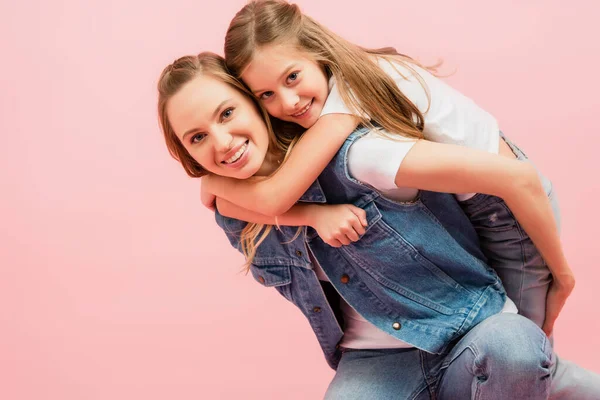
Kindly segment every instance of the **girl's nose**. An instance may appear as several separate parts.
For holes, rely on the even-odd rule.
[[[284,111],[289,114],[296,112],[299,104],[299,97],[295,91],[284,91],[280,96],[282,102],[282,106]]]

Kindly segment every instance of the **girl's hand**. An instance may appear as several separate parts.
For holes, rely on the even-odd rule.
[[[209,190],[210,185],[208,183],[209,176],[201,177],[201,201],[203,205],[213,211],[217,210],[216,209],[216,196],[211,192]]]
[[[331,205],[316,205],[311,205],[310,214],[309,225],[315,229],[323,241],[333,247],[340,247],[358,241],[360,236],[364,234],[367,225],[366,212],[362,209],[349,204]]]
[[[566,300],[573,290],[575,283],[574,275],[565,275],[558,278],[554,278],[547,295],[546,302],[546,314],[544,323],[542,329],[549,337],[553,330],[554,324],[566,301]]]

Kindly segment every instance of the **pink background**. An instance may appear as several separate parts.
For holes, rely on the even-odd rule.
[[[203,50],[221,51],[225,28],[244,1],[97,1],[93,4],[72,0],[53,2],[37,0],[25,2],[4,1],[0,4],[2,49],[1,84],[0,209],[2,213],[0,236],[0,399],[20,399],[305,399],[320,398],[333,376],[303,315],[274,291],[265,289],[238,272],[243,261],[213,221],[212,214],[200,205],[198,182],[187,178],[180,166],[169,158],[157,126],[155,81],[163,67],[178,56]],[[554,182],[562,200],[564,246],[579,282],[556,328],[556,347],[561,354],[599,372],[597,282],[600,275],[597,263],[600,181],[598,116],[600,102],[598,5],[591,1],[541,1],[516,2],[371,0],[367,2],[340,0],[305,0],[300,3],[305,11],[345,37],[365,46],[391,45],[428,63],[443,57],[446,72],[457,70],[448,80],[497,117],[503,130],[521,145]]]

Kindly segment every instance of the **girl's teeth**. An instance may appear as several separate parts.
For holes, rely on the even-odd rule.
[[[310,102],[301,112],[294,114],[294,117],[298,117],[302,115],[307,111],[311,104]]]
[[[228,164],[230,164],[238,160],[245,151],[247,147],[247,143],[245,143],[235,154],[234,156],[233,156],[225,162]]]

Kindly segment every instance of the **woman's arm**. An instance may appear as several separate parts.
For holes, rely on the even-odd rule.
[[[324,242],[334,247],[339,247],[359,240],[359,236],[364,235],[367,224],[366,214],[364,210],[349,204],[330,205],[312,204],[296,204],[288,211],[277,217],[262,215],[240,207],[223,199],[217,198],[216,204],[219,213],[227,217],[234,218],[239,220],[261,224],[288,226],[310,226],[315,229]]]
[[[545,333],[550,333],[555,319],[575,284],[574,276],[563,252],[551,206],[535,168],[529,163],[461,146],[435,143],[420,139],[405,157],[396,174],[395,182],[398,187],[410,187],[438,192],[459,193],[478,192],[497,196],[503,199],[533,242],[547,263],[554,279],[547,305],[547,321],[544,326]]]
[[[211,193],[215,196],[236,204],[246,209],[268,216],[276,216],[288,211],[317,178],[342,145],[346,138],[352,133],[359,123],[358,117],[345,114],[331,114],[320,117],[316,124],[307,131],[298,142],[289,157],[277,172],[271,176],[258,182],[244,181],[215,176],[207,176],[203,178],[203,192]]]

